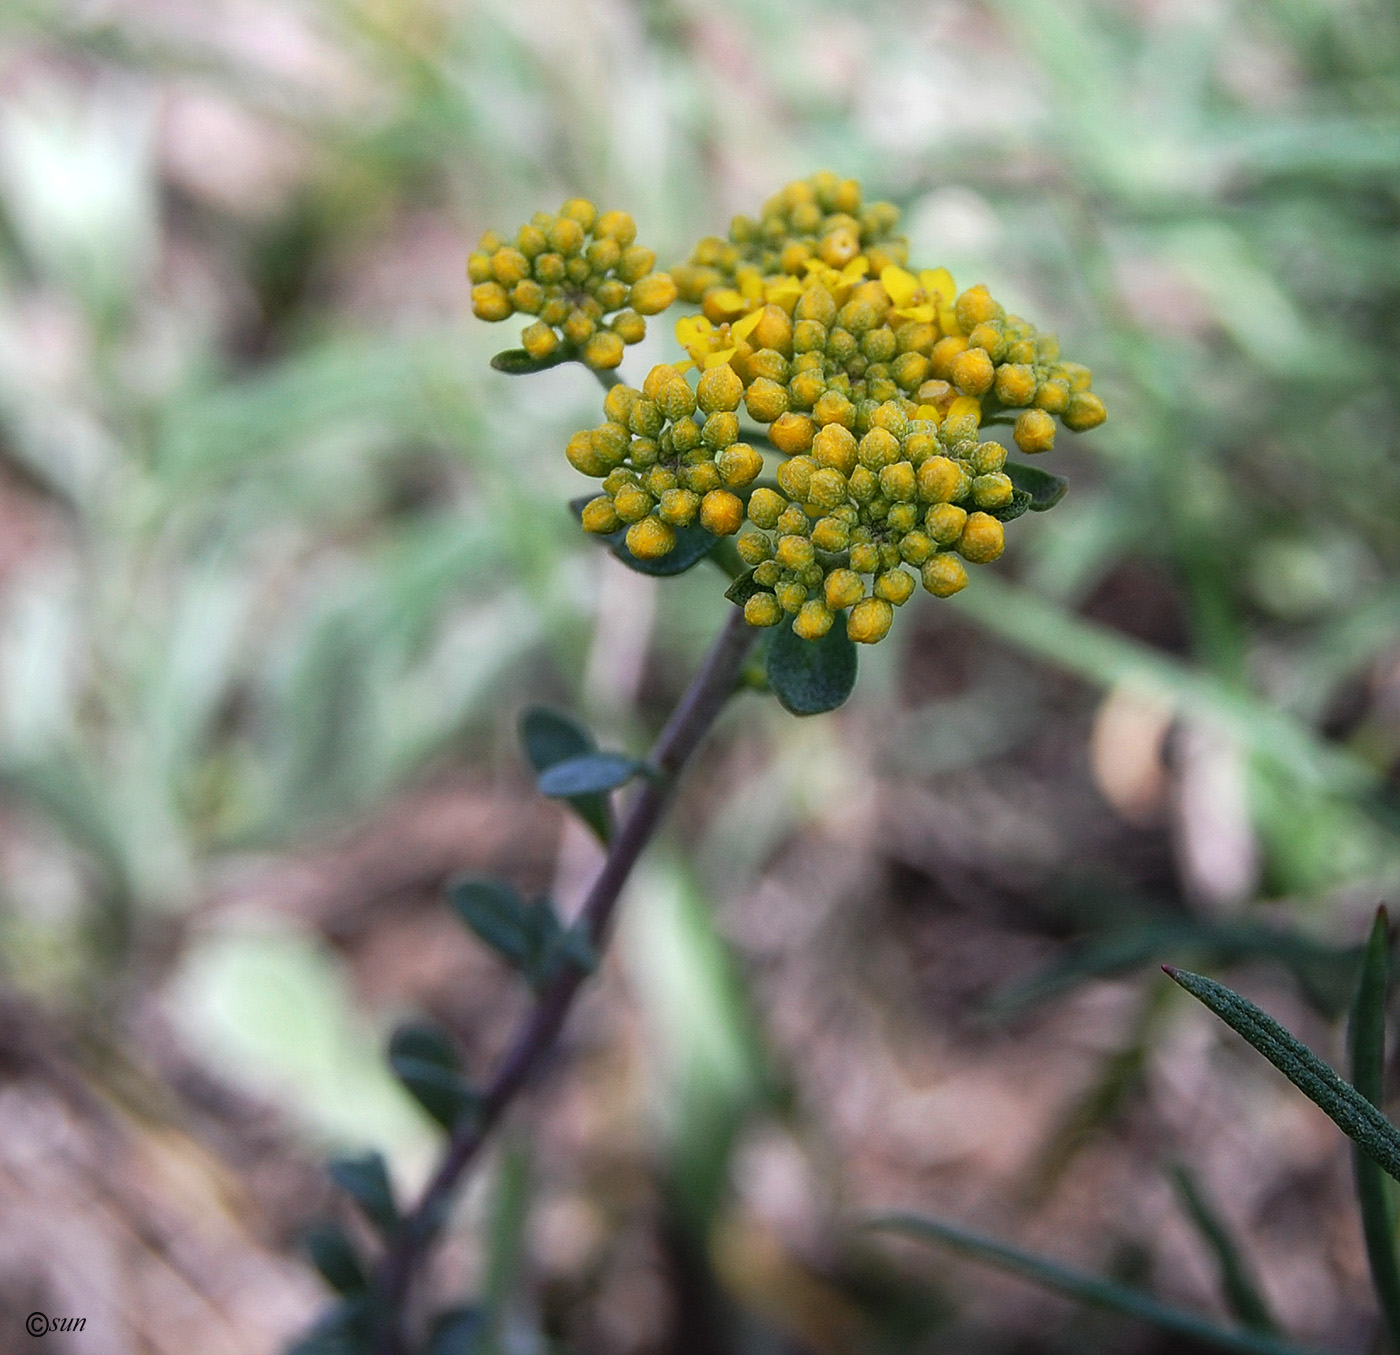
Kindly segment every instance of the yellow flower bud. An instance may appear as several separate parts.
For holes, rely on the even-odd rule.
[[[1013,407],[1029,406],[1037,395],[1037,381],[1033,368],[1026,364],[1007,364],[997,368],[995,382],[995,394],[1002,404]]]
[[[922,531],[910,530],[903,535],[898,544],[901,558],[907,563],[918,567],[935,552],[936,547],[930,536]]]
[[[750,497],[748,508],[748,517],[760,528],[771,529],[775,526],[779,516],[786,506],[786,502],[781,495],[768,488],[758,488]]]
[[[504,320],[514,312],[508,295],[503,287],[497,282],[487,281],[473,287],[471,297],[473,313],[479,318],[487,321],[496,322]]]
[[[958,553],[971,563],[989,563],[999,558],[1003,552],[1005,543],[1003,526],[998,520],[983,512],[974,512],[969,515],[957,545]]]
[[[607,420],[626,426],[630,415],[630,411],[639,394],[637,390],[623,384],[619,384],[610,388],[605,395],[603,407]]]
[[[1004,467],[1007,457],[1006,448],[997,442],[989,441],[978,444],[971,454],[970,461],[973,471],[979,475],[988,475],[1001,471]]]
[[[612,499],[605,494],[591,500],[584,508],[582,514],[582,527],[589,533],[605,535],[616,531],[621,525],[621,521],[615,509]]]
[[[587,430],[580,430],[572,435],[566,448],[566,457],[574,468],[587,476],[599,478],[607,474],[611,463],[600,456],[594,446],[592,433]]]
[[[770,349],[789,357],[793,350],[793,322],[781,306],[770,303],[763,307],[757,324],[752,332],[751,339],[755,346],[762,349]]]
[[[620,520],[628,524],[638,522],[650,513],[655,503],[651,494],[639,485],[628,485],[619,490],[614,497],[614,507]]]
[[[761,532],[753,531],[740,536],[736,544],[737,552],[744,563],[752,567],[772,558],[773,554],[772,544],[768,537]]]
[[[706,414],[736,411],[744,393],[743,384],[737,373],[726,363],[704,370],[697,385],[697,404]]]
[[[576,221],[571,218],[563,218],[555,221],[546,233],[552,250],[567,257],[578,253],[583,246],[585,235],[583,227]]]
[[[920,352],[905,352],[896,357],[891,367],[891,377],[900,388],[907,392],[913,392],[925,381],[930,367],[929,359]]]
[[[882,561],[879,547],[872,542],[856,542],[850,547],[849,558],[851,569],[859,573],[874,573],[881,568]]]
[[[470,281],[474,284],[484,283],[493,279],[493,273],[490,254],[484,251],[473,251],[468,257],[467,266],[467,274]]]
[[[1013,486],[1009,477],[1000,471],[975,477],[972,483],[972,497],[977,506],[982,509],[992,510],[1003,507],[1011,502],[1013,495]]]
[[[971,487],[971,481],[966,471],[953,459],[941,455],[928,458],[918,469],[916,478],[920,500],[930,503],[946,503],[955,501],[966,496]]]
[[[668,273],[652,273],[633,284],[629,296],[631,306],[642,315],[651,315],[665,310],[677,299],[678,290],[674,281]]]
[[[816,429],[813,421],[801,414],[789,412],[776,419],[768,431],[768,436],[776,448],[789,456],[808,451],[813,443]]]
[[[615,368],[620,365],[624,354],[624,343],[618,335],[610,331],[594,332],[582,349],[582,361],[592,370],[607,370]]]
[[[962,590],[968,583],[967,571],[961,561],[952,553],[941,553],[930,558],[924,563],[921,573],[923,585],[928,592],[938,597],[948,597]]]
[[[744,603],[744,616],[747,623],[755,627],[769,627],[779,624],[783,615],[783,609],[774,595],[767,592],[757,592],[750,596]]]
[[[1074,431],[1086,431],[1103,423],[1106,418],[1106,409],[1102,400],[1090,391],[1083,391],[1072,394],[1062,418],[1065,426]]]
[[[744,520],[745,510],[743,502],[731,492],[721,489],[715,489],[705,494],[700,507],[700,524],[715,536],[732,535],[738,531]]]
[[[628,528],[625,540],[628,549],[639,559],[658,559],[670,553],[675,546],[675,530],[669,525],[653,515],[636,522]]]
[[[848,427],[840,423],[828,423],[818,431],[812,441],[811,454],[819,465],[839,472],[843,477],[849,475],[857,464],[858,445],[855,437]]]
[[[491,257],[492,276],[501,285],[508,288],[530,275],[531,264],[524,254],[513,248],[507,246],[496,251]]]
[[[559,342],[558,336],[552,327],[536,320],[522,332],[522,345],[530,356],[538,360],[548,357],[557,349]]]
[[[894,568],[879,574],[874,581],[874,593],[876,598],[882,599],[895,606],[901,606],[913,593],[915,586],[915,579],[901,568]]]
[[[966,395],[979,396],[991,389],[995,376],[994,364],[987,352],[980,348],[969,348],[954,358],[950,368],[951,380]]]
[[[788,411],[789,397],[786,388],[775,381],[764,377],[759,377],[750,384],[745,394],[745,405],[750,417],[760,424],[772,424]]]
[[[957,298],[955,305],[955,313],[959,325],[966,334],[970,334],[973,329],[980,324],[1000,318],[1003,313],[999,304],[995,302],[984,285],[977,285],[962,292]]]
[[[901,502],[911,501],[917,496],[918,488],[915,471],[911,464],[904,460],[882,468],[879,473],[880,490],[886,498]]]
[[[804,456],[796,456],[778,466],[777,477],[780,488],[792,499],[803,501],[807,499],[812,476],[816,468],[814,461]]]
[[[854,642],[869,644],[877,643],[887,635],[893,619],[893,608],[887,599],[876,597],[868,597],[855,604],[847,618],[847,634]]]
[[[707,447],[717,452],[735,442],[738,438],[739,426],[737,417],[731,412],[716,412],[707,417],[701,431],[702,440]]]
[[[627,213],[619,211],[609,211],[602,214],[593,226],[593,235],[598,238],[613,238],[624,248],[634,241],[636,234],[636,227],[633,218]]]
[[[836,517],[828,516],[820,519],[813,525],[811,539],[815,548],[824,552],[835,553],[845,550],[849,546],[850,530],[848,524]]]
[[[999,362],[1004,357],[1007,345],[1002,329],[995,321],[978,323],[967,335],[970,348],[984,350],[994,362]]]
[[[1035,406],[1051,414],[1062,414],[1067,408],[1071,394],[1069,384],[1066,380],[1053,378],[1040,383],[1035,394]]]
[[[930,371],[935,379],[947,380],[951,378],[954,361],[969,349],[966,337],[949,335],[939,340],[934,346],[930,355]]]
[[[666,522],[677,527],[687,526],[694,521],[699,512],[701,504],[700,495],[690,488],[672,488],[661,494],[658,515]]]
[[[856,604],[865,596],[865,586],[858,573],[850,569],[834,569],[827,575],[824,584],[825,599],[828,607],[834,610],[844,610]]]
[[[561,206],[559,215],[577,222],[585,231],[593,226],[598,214],[596,206],[589,199],[575,198],[567,201]]]
[[[638,344],[645,336],[646,332],[645,321],[641,315],[630,309],[619,312],[609,323],[609,327],[621,337],[626,345]]]
[[[830,630],[834,620],[834,614],[821,599],[812,599],[803,603],[793,622],[793,632],[804,640],[815,640],[821,638]]]
[[[763,471],[762,455],[754,448],[746,443],[736,442],[724,448],[716,457],[716,465],[725,484],[732,488],[742,488],[752,483]]]
[[[647,276],[655,268],[656,257],[655,252],[644,246],[634,244],[623,250],[615,267],[618,277],[626,283],[633,284]],[[674,296],[674,283],[667,274],[662,274],[670,285]]]
[[[1029,454],[1047,451],[1053,447],[1055,432],[1055,424],[1051,415],[1041,408],[1026,409],[1018,416],[1013,431],[1014,440],[1021,451]]]
[[[806,536],[792,535],[784,535],[778,539],[775,558],[784,569],[799,570],[814,562],[814,545]]]
[[[576,307],[572,310],[562,326],[564,337],[576,345],[583,345],[591,338],[595,330],[594,320],[581,309]]]

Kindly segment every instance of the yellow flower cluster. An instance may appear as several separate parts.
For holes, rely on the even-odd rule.
[[[636,228],[631,216],[618,210],[601,213],[586,198],[565,201],[557,214],[538,213],[510,239],[488,230],[468,260],[474,314],[487,321],[503,321],[516,312],[538,317],[522,331],[522,345],[530,357],[540,361],[555,356],[574,356],[596,371],[610,370],[621,364],[625,346],[639,342],[646,334],[645,316],[662,312],[678,298],[677,286],[666,272],[654,272],[656,257],[651,249],[635,244]]]
[[[907,271],[908,242],[895,234],[899,213],[890,203],[863,204],[859,184],[820,173],[776,193],[757,218],[736,217],[728,240],[702,239],[690,261],[671,270],[672,293],[700,308],[675,324],[686,361],[654,367],[639,390],[618,383],[606,394],[604,424],[573,434],[566,455],[578,471],[602,481],[602,492],[584,508],[583,527],[601,535],[625,529],[626,545],[639,559],[659,559],[674,550],[678,531],[696,524],[716,537],[740,534],[735,548],[750,570],[743,587],[744,616],[755,626],[772,626],[791,614],[796,635],[817,640],[843,612],[849,637],[870,644],[888,634],[894,612],[918,585],[943,598],[967,585],[966,564],[995,561],[1004,550],[1004,524],[1026,507],[1005,468],[1006,448],[978,436],[987,417],[1014,413],[1013,441],[1026,454],[1050,450],[1058,422],[1079,432],[1106,418],[1086,367],[1060,359],[1056,339],[1006,311],[982,285],[959,292],[946,269]],[[567,204],[555,222],[587,222],[597,241],[613,241],[612,214],[594,221],[590,204]],[[488,309],[513,304],[508,269],[477,286]],[[504,247],[474,255],[474,279]],[[763,430],[745,438],[741,415]]]

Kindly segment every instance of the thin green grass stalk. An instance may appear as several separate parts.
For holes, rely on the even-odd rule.
[[[868,1226],[944,1245],[953,1250],[1025,1278],[1090,1305],[1120,1313],[1156,1327],[1219,1349],[1258,1355],[1323,1355],[1314,1348],[1300,1346],[1266,1333],[1222,1328],[1206,1319],[1169,1306],[1137,1290],[1065,1267],[1000,1241],[940,1220],[910,1213],[892,1213],[869,1220]]]
[[[1379,908],[1364,956],[1362,970],[1349,1025],[1349,1049],[1353,1082],[1358,1092],[1378,1108],[1383,1102],[1388,939],[1388,916],[1385,907]],[[1370,1270],[1377,1295],[1395,1350],[1400,1350],[1400,1272],[1397,1268],[1395,1230],[1387,1181],[1377,1164],[1358,1146],[1353,1151],[1353,1167]]]

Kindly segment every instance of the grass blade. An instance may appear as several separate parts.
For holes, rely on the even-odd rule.
[[[1240,1247],[1193,1177],[1184,1165],[1176,1165],[1170,1174],[1185,1211],[1214,1255],[1220,1270],[1221,1288],[1230,1310],[1246,1327],[1268,1333],[1276,1333],[1278,1328]]]
[[[1400,1180],[1400,1133],[1367,1098],[1339,1077],[1333,1069],[1252,1002],[1210,978],[1165,966],[1164,971],[1229,1025],[1312,1100],[1389,1175]]]
[[[944,1245],[963,1254],[994,1265],[1090,1305],[1114,1311],[1218,1349],[1262,1355],[1321,1355],[1312,1348],[1302,1347],[1265,1333],[1224,1329],[1201,1317],[1166,1305],[1140,1291],[1068,1268],[988,1237],[930,1217],[905,1213],[893,1213],[870,1220],[869,1226]]]
[[[1385,1036],[1386,973],[1389,944],[1387,911],[1379,908],[1366,949],[1349,1027],[1349,1049],[1353,1081],[1358,1092],[1376,1107],[1382,1104]],[[1395,1231],[1387,1183],[1377,1164],[1358,1148],[1353,1151],[1353,1165],[1369,1265],[1375,1290],[1395,1348],[1400,1351],[1400,1272],[1396,1264]]]

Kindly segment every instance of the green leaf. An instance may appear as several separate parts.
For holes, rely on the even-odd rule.
[[[611,791],[647,770],[646,764],[622,754],[609,752],[590,752],[556,763],[540,774],[537,784],[541,793],[552,798],[572,799],[582,795]]]
[[[564,929],[550,901],[544,900],[526,904],[509,886],[497,881],[465,879],[449,885],[449,901],[467,926],[517,970],[537,991],[543,989],[566,962],[586,972],[597,963],[588,939],[575,928]]]
[[[754,581],[754,570],[750,569],[735,578],[725,593],[725,598],[741,608],[750,597],[765,590]]]
[[[386,1164],[382,1154],[375,1150],[358,1157],[343,1157],[331,1159],[328,1170],[332,1180],[353,1198],[370,1221],[383,1233],[390,1233],[398,1226],[399,1217]]]
[[[1140,1291],[1071,1269],[986,1236],[934,1218],[906,1213],[894,1213],[870,1220],[868,1226],[938,1243],[1089,1304],[1127,1315],[1161,1329],[1225,1350],[1261,1355],[1318,1355],[1322,1353],[1265,1334],[1221,1328],[1203,1318],[1168,1306]]]
[[[596,744],[591,734],[568,716],[544,707],[529,707],[522,713],[519,723],[519,734],[528,759],[538,774],[559,763],[596,750]],[[613,825],[612,809],[606,795],[599,793],[569,797],[569,804],[605,845],[611,840]]]
[[[1068,483],[1065,479],[1028,464],[1010,461],[1004,465],[1004,471],[1011,480],[1015,489],[1029,495],[1028,508],[1032,511],[1041,512],[1046,511],[1058,504],[1068,490]]]
[[[334,1223],[327,1222],[313,1225],[305,1233],[303,1243],[315,1267],[331,1287],[343,1295],[352,1295],[365,1292],[369,1284],[354,1247],[342,1229]]]
[[[1343,1080],[1327,1064],[1252,1002],[1213,980],[1200,975],[1163,966],[1166,973],[1236,1031],[1315,1103],[1389,1175],[1400,1180],[1400,1133],[1367,1098]]]
[[[1278,1328],[1240,1247],[1219,1215],[1205,1196],[1203,1190],[1184,1165],[1178,1163],[1170,1174],[1185,1211],[1216,1258],[1220,1273],[1221,1287],[1230,1310],[1247,1328],[1277,1334]]]
[[[856,647],[845,632],[844,613],[838,613],[831,630],[823,637],[814,641],[803,640],[794,633],[790,618],[775,629],[767,654],[766,671],[770,687],[784,708],[796,715],[813,715],[836,709],[848,699],[855,685],[858,666]]]
[[[548,370],[575,358],[575,351],[567,345],[561,345],[554,353],[542,358],[534,358],[523,348],[503,350],[495,354],[489,362],[493,370],[512,375],[526,375]]]
[[[624,564],[635,571],[654,577],[670,577],[688,571],[712,552],[720,540],[699,525],[692,525],[676,529],[675,545],[670,553],[656,559],[639,559],[625,545],[626,528],[595,538],[607,543],[615,556]],[[572,500],[570,506],[576,517],[580,517],[584,506],[592,500],[589,496]]]
[[[1023,489],[1013,488],[1013,496],[1011,502],[1001,508],[992,511],[990,515],[1004,523],[1015,520],[1034,507],[1033,495]]]
[[[529,907],[508,884],[497,880],[463,879],[449,884],[448,891],[451,905],[471,931],[515,968],[523,970],[531,960],[533,931],[528,915]]]
[[[465,1114],[476,1111],[480,1098],[463,1074],[457,1051],[444,1031],[431,1023],[417,1022],[400,1026],[391,1037],[388,1060],[392,1069],[427,1113],[450,1133]]]
[[[1349,1024],[1349,1048],[1352,1077],[1357,1091],[1376,1107],[1383,1105],[1383,1079],[1385,1056],[1385,1016],[1389,943],[1387,910],[1380,907],[1364,955],[1362,969]],[[1373,1284],[1395,1348],[1400,1351],[1400,1272],[1397,1268],[1395,1229],[1390,1187],[1375,1162],[1358,1148],[1353,1148],[1353,1165],[1367,1252]]]

